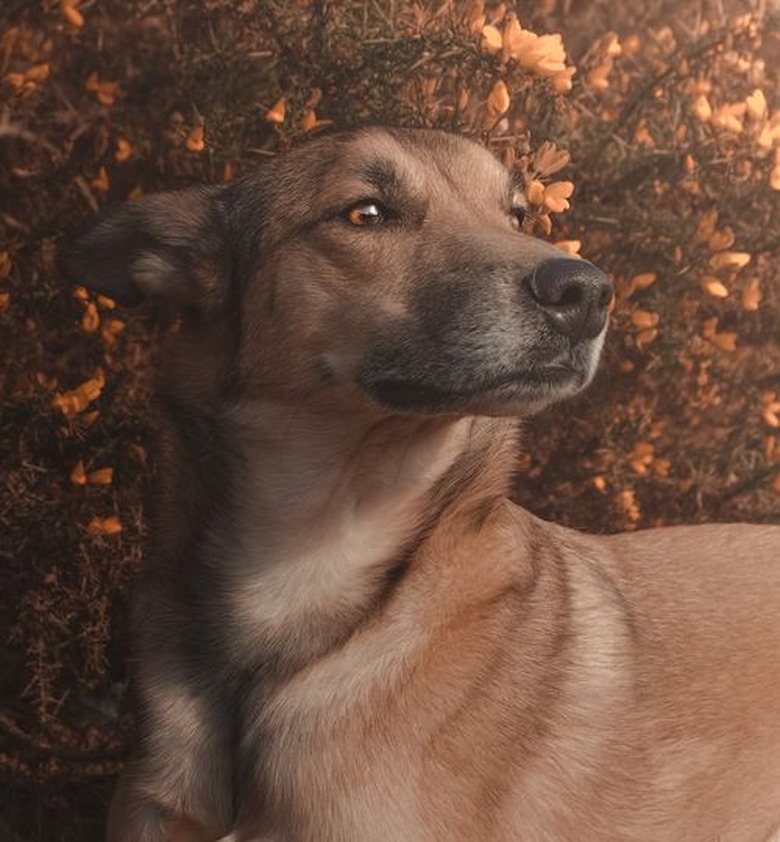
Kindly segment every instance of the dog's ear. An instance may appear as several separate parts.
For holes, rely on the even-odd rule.
[[[158,194],[129,202],[106,214],[79,236],[61,248],[59,254],[60,269],[66,278],[103,294],[126,306],[139,303],[148,296],[170,299],[180,306],[207,313],[216,310],[224,299],[230,269],[227,230],[219,199],[222,191],[221,187],[197,187],[185,190]]]

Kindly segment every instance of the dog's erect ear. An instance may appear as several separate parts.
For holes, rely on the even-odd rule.
[[[74,240],[61,246],[58,263],[64,275],[71,281],[99,292],[124,305],[135,305],[148,296],[167,298],[184,307],[206,312],[216,310],[224,299],[230,269],[227,230],[219,199],[223,189],[219,187],[198,187],[185,190],[158,194],[129,202],[105,215]]]

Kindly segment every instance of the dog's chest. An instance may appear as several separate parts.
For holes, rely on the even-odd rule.
[[[246,707],[240,768],[251,771],[241,785],[249,804],[263,803],[261,817],[248,816],[240,826],[247,839],[262,833],[275,840],[331,840],[354,838],[418,839],[425,824],[420,813],[419,798],[421,782],[409,770],[419,768],[419,748],[399,714],[397,689],[410,679],[409,665],[417,662],[427,643],[425,632],[415,634],[399,618],[380,631],[361,635],[297,673],[268,695],[259,686],[257,704],[250,698]]]
[[[297,628],[310,633],[315,622],[350,620],[371,594],[378,575],[377,567],[397,553],[402,537],[382,516],[362,517],[345,511],[336,519],[323,524],[314,523],[306,530],[294,530],[267,545],[262,527],[243,533],[241,554],[247,559],[255,555],[261,560],[257,566],[249,562],[236,573],[231,614],[245,631],[275,640],[294,635]]]

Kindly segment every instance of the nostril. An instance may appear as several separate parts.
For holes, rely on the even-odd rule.
[[[523,278],[523,284],[536,303],[544,312],[549,322],[561,333],[576,341],[597,336],[605,326],[607,313],[613,294],[611,285],[605,275],[596,267],[585,260],[555,259],[539,265],[532,274]]]
[[[584,295],[581,287],[575,284],[571,284],[563,289],[557,301],[554,302],[554,305],[560,307],[567,307],[578,306],[582,303]]]

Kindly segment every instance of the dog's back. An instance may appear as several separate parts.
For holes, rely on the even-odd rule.
[[[777,526],[718,525],[651,530],[599,540],[599,546],[611,551],[602,555],[604,570],[613,579],[629,612],[634,648],[635,695],[648,784],[645,795],[640,788],[640,812],[663,816],[662,830],[646,839],[767,839],[780,829],[780,716],[780,546]]]

